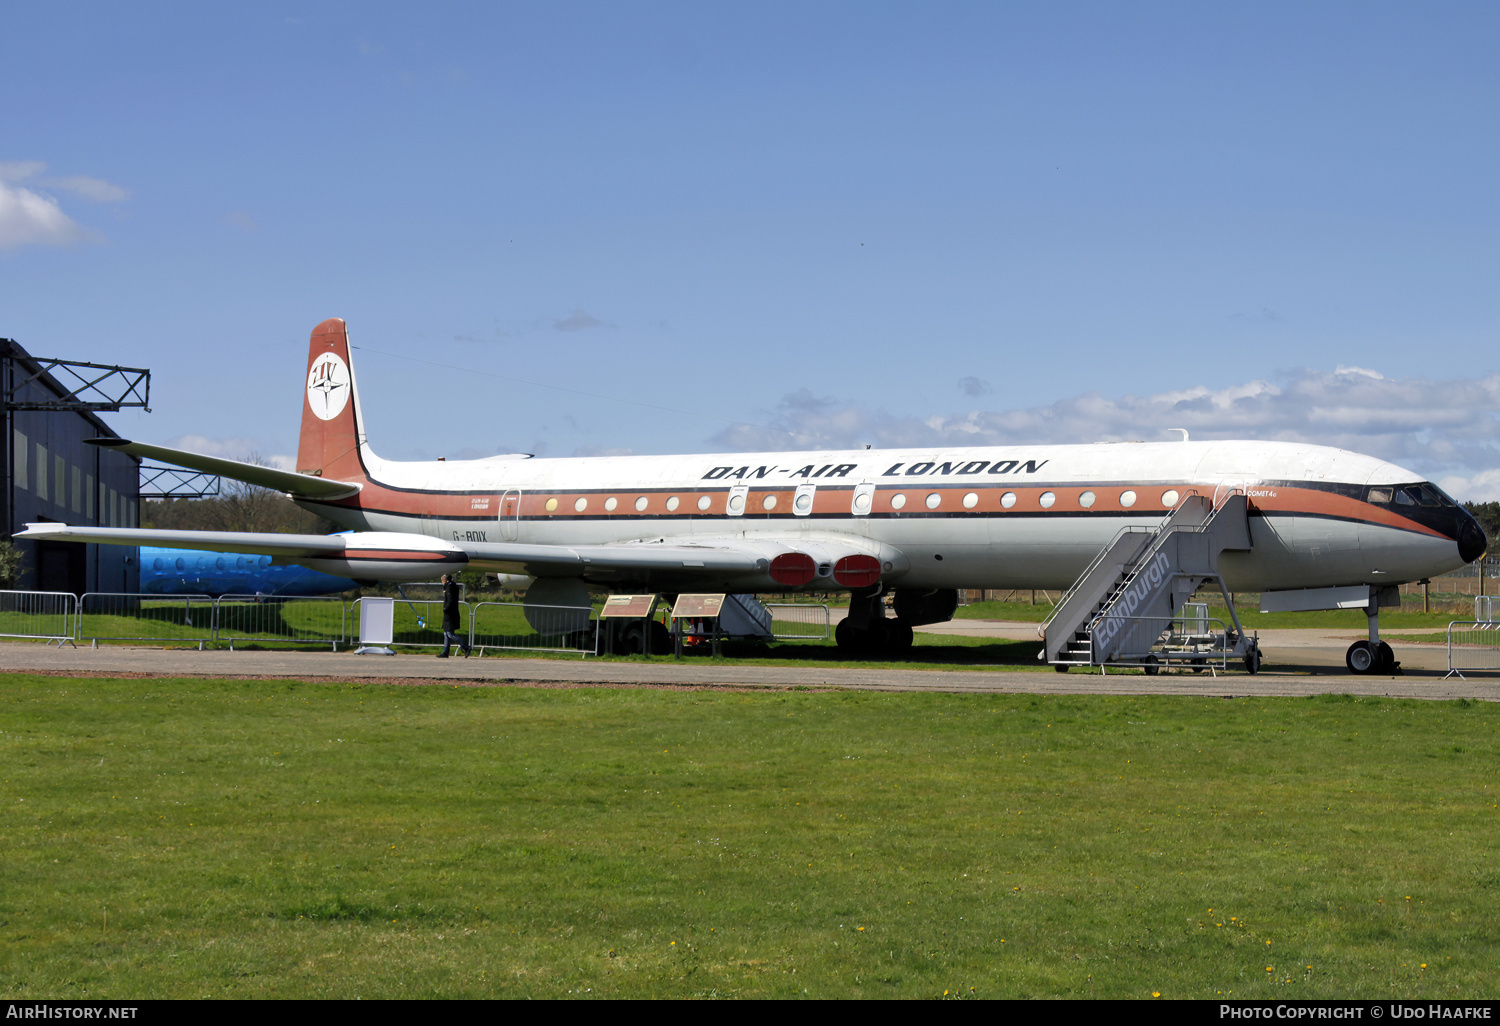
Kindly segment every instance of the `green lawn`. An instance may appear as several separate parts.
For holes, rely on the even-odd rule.
[[[0,994],[7,998],[650,996],[837,997],[1492,997],[1500,984],[1497,705],[1339,697],[1251,700],[620,689],[423,688],[200,680],[82,680],[0,676]]]

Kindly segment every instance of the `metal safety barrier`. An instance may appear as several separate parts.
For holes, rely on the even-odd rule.
[[[253,642],[330,645],[336,652],[338,644],[348,643],[350,617],[341,599],[334,597],[290,597],[227,595],[216,598],[193,595],[164,596],[129,593],[87,593],[79,598],[72,637],[79,641],[89,640],[96,648],[99,641],[144,641],[198,644],[226,642],[231,646]]]
[[[228,642],[232,652],[236,643],[273,642],[300,644],[329,644],[333,651],[350,640],[349,627],[351,617],[342,599],[338,597],[259,597],[251,595],[224,595],[215,600],[214,641]]]
[[[443,601],[439,599],[409,599],[398,596],[394,601],[394,617],[392,646],[443,648]],[[457,632],[460,636],[467,636],[468,626],[472,621],[467,603],[459,602],[460,626]],[[358,637],[357,614],[351,614],[350,620],[352,635]]]
[[[28,638],[62,643],[73,640],[76,623],[77,599],[73,594],[63,592],[15,591],[0,591],[0,637]]]
[[[130,593],[86,593],[78,599],[75,639],[91,641],[96,648],[99,641],[147,641],[196,643],[199,647],[214,640],[214,600],[207,596],[182,595],[176,596],[145,595]]]
[[[1448,672],[1444,677],[1456,675],[1464,679],[1463,671],[1500,671],[1500,621],[1451,621],[1447,629]]]
[[[1491,622],[1497,619],[1496,613],[1500,613],[1500,597],[1488,595],[1474,597],[1474,620],[1481,622]]]
[[[471,646],[482,653],[487,648],[577,654],[582,657],[597,654],[599,622],[592,607],[534,605],[527,607],[521,603],[479,602],[471,608],[469,637]]]
[[[777,640],[827,640],[832,632],[830,612],[828,605],[814,605],[794,603],[765,603],[765,608],[771,613],[773,637]]]

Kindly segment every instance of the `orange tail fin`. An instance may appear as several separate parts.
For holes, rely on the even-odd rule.
[[[366,474],[360,452],[364,438],[345,322],[338,318],[329,318],[313,329],[310,342],[297,466],[299,472],[343,481],[364,481]]]

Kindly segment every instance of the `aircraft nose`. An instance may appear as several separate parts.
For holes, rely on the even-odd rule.
[[[1458,545],[1460,557],[1466,563],[1471,563],[1483,556],[1487,550],[1488,542],[1483,529],[1474,517],[1465,510],[1459,508],[1456,512],[1456,529],[1452,535]]]

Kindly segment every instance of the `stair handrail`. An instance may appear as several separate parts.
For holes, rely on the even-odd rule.
[[[1237,492],[1249,496],[1245,485],[1225,482],[1216,486],[1213,495],[1212,501],[1213,509],[1215,513]]]
[[[1189,496],[1200,495],[1195,488],[1184,496],[1157,528],[1155,540],[1142,552],[1140,557],[1123,577],[1115,591],[1117,595],[1128,591],[1141,569],[1150,564],[1154,555],[1163,547],[1170,536],[1177,533],[1205,533],[1211,530],[1215,519],[1226,502],[1237,492],[1244,492],[1243,486],[1231,485],[1220,503],[1211,505],[1209,512],[1201,523],[1190,525],[1171,525],[1170,521],[1185,504]],[[1092,631],[1103,618],[1109,615],[1111,604],[1106,603],[1088,622],[1085,629]],[[1237,631],[1239,627],[1237,615],[1231,610]],[[1219,495],[1216,488],[1215,499]]]
[[[1039,637],[1045,637],[1046,629],[1075,593],[1103,561],[1119,540],[1127,534],[1148,534],[1160,529],[1131,525],[1123,527],[1102,547],[1088,566],[1078,576],[1073,584],[1062,594],[1049,615],[1037,628]]]
[[[1172,525],[1171,521],[1182,509],[1190,497],[1203,497],[1196,489],[1191,489],[1181,498],[1154,531],[1155,537],[1123,576],[1119,585],[1115,590],[1116,596],[1128,591],[1140,571],[1151,563],[1155,554],[1166,544],[1166,540],[1175,533],[1200,533],[1207,530],[1218,510],[1212,507],[1202,523],[1193,525]],[[1107,603],[1087,622],[1086,629],[1092,631],[1100,620],[1109,614],[1112,603]]]

